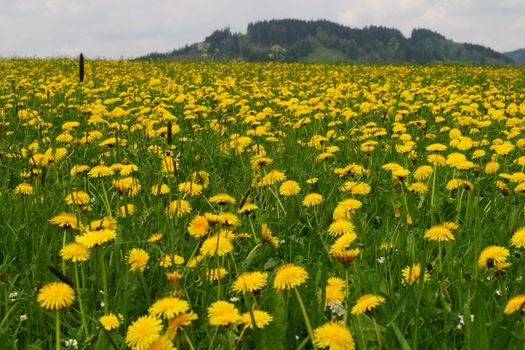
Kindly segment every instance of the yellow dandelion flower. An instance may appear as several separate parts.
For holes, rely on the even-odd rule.
[[[431,166],[425,165],[421,165],[423,166],[419,166],[414,172],[414,178],[419,181],[422,181],[428,179],[433,172],[433,168]]]
[[[421,193],[425,193],[429,190],[428,189],[427,185],[421,182],[416,182],[407,186],[408,191],[423,194]]]
[[[443,241],[454,240],[455,238],[451,231],[446,227],[441,225],[437,225],[432,227],[425,232],[424,237],[425,239],[430,240],[441,242]]]
[[[427,156],[427,161],[432,164],[438,166],[442,166],[446,165],[446,159],[443,155],[439,154],[431,154]]]
[[[326,287],[325,288],[325,305],[331,303],[335,303],[340,304],[344,301],[346,294],[345,287],[346,289],[346,284],[344,280],[340,278],[336,277],[328,278]]]
[[[189,234],[194,237],[199,238],[207,235],[209,227],[209,226],[208,222],[204,216],[198,215],[193,218],[189,224],[187,229]]]
[[[110,176],[114,174],[114,170],[110,167],[102,164],[95,166],[88,172],[88,176],[91,177],[96,178],[100,178]]]
[[[342,201],[338,203],[336,209],[339,207],[350,213],[352,213],[356,210],[362,207],[362,202],[358,200],[351,198]]]
[[[339,236],[348,233],[355,233],[355,227],[353,223],[352,222],[345,219],[341,219],[333,222],[330,225],[328,229],[328,233],[332,236]]]
[[[89,248],[96,246],[101,245],[115,239],[116,237],[116,231],[109,229],[103,229],[99,230],[94,231],[88,230],[83,234],[75,237],[75,241]]]
[[[164,195],[170,193],[170,188],[167,184],[161,183],[163,184],[156,184],[151,187],[150,192],[151,194],[155,196],[160,195]]]
[[[493,145],[489,148],[495,151],[497,155],[503,156],[507,155],[512,152],[515,148],[515,147],[512,143],[505,141],[507,142],[505,142],[501,144]]]
[[[51,224],[56,225],[60,227],[67,227],[74,228],[74,229],[78,228],[78,224],[77,215],[73,213],[63,212],[51,218],[49,221]]]
[[[240,224],[240,221],[238,217],[234,214],[230,212],[222,212],[216,216],[218,223],[229,226],[236,227]]]
[[[444,151],[448,148],[446,145],[438,143],[434,143],[426,147],[426,150],[430,152],[439,152]]]
[[[488,268],[497,267],[497,265],[505,263],[510,254],[509,250],[503,247],[494,245],[490,245],[483,249],[479,256],[478,263],[478,268]]]
[[[284,181],[281,185],[279,189],[279,193],[283,196],[292,196],[298,194],[301,190],[301,189],[299,185],[296,181],[292,180],[287,180],[289,181]]]
[[[147,349],[151,345],[158,339],[161,337],[160,333],[162,330],[162,321],[156,317],[150,316],[142,316],[133,322],[128,328],[125,340],[127,345],[132,348],[139,349]]]
[[[112,181],[112,186],[116,191],[121,193],[125,193],[132,197],[136,196],[140,191],[142,187],[139,180],[135,178],[131,177],[125,177],[127,178],[117,179]]]
[[[94,220],[90,222],[89,227],[90,230],[96,230],[105,229],[116,230],[117,228],[117,220],[111,217],[105,217],[102,219]]]
[[[163,236],[163,234],[159,232],[157,232],[150,235],[147,240],[148,242],[153,243],[157,242],[161,240]]]
[[[99,321],[104,329],[108,331],[111,331],[117,329],[120,325],[120,319],[115,314],[111,313],[104,315],[99,318]]]
[[[177,271],[173,272],[168,272],[166,273],[166,277],[169,283],[176,283],[180,281],[183,277],[181,273]]]
[[[148,253],[144,250],[139,248],[132,248],[128,255],[128,263],[130,266],[130,271],[144,271],[148,262],[150,257]]]
[[[490,174],[496,173],[498,170],[500,166],[498,162],[488,162],[485,166],[485,173]]]
[[[391,163],[387,163],[383,165],[382,164],[382,169],[385,170],[392,172],[395,170],[399,169],[403,169],[403,168],[400,164],[393,162],[389,162]]]
[[[178,349],[173,345],[172,339],[171,339],[166,335],[164,335],[159,337],[159,338],[155,340],[148,346],[147,350],[174,350]],[[138,347],[135,349],[139,349]]]
[[[65,200],[68,205],[86,205],[90,203],[91,199],[89,195],[86,192],[82,191],[74,191],[65,197]]]
[[[507,315],[515,312],[519,310],[521,311],[525,311],[523,308],[523,306],[525,302],[525,295],[521,294],[513,297],[509,300],[503,312]]]
[[[169,156],[165,156],[161,161],[161,164],[162,172],[168,174],[174,174],[177,169],[178,169],[179,165],[178,161],[173,158],[174,157]]]
[[[189,303],[186,301],[176,297],[169,296],[160,299],[155,302],[149,307],[148,311],[150,315],[157,317],[161,317],[165,319],[172,319],[177,316],[186,312],[189,310]]]
[[[267,284],[268,274],[267,272],[260,272],[257,271],[253,272],[245,272],[240,274],[232,285],[232,289],[237,293],[248,293],[246,292],[252,293],[260,290]]]
[[[253,322],[255,325],[258,329],[261,329],[268,325],[273,321],[273,317],[268,313],[264,311],[260,310],[253,310],[252,313],[248,312],[241,315],[240,322],[251,329],[253,329]],[[253,314],[253,320],[251,319]]]
[[[200,249],[200,254],[203,256],[215,256],[213,255],[223,256],[233,251],[233,245],[231,239],[227,234],[223,234],[219,233],[212,236],[204,241]]]
[[[260,170],[269,165],[273,163],[273,161],[271,158],[265,157],[259,157],[261,156],[257,157],[251,161],[252,169],[256,170]]]
[[[303,205],[307,207],[317,206],[318,205],[322,203],[324,198],[323,197],[321,194],[315,193],[310,193],[306,195],[303,200]]]
[[[400,180],[405,179],[410,173],[410,171],[404,168],[400,167],[401,168],[394,169],[392,172],[392,177]]]
[[[420,264],[414,264],[411,266],[406,266],[406,267],[402,269],[402,284],[406,286],[407,285],[411,285],[415,283],[419,283],[421,274],[421,268]],[[423,282],[427,282],[430,278],[430,274],[427,272],[424,273]]]
[[[70,173],[71,176],[75,176],[78,174],[84,173],[90,169],[89,166],[85,165],[76,165],[71,168]]]
[[[262,224],[261,228],[263,241],[269,243],[272,247],[277,248],[279,247],[280,243],[279,239],[273,235],[267,224]]]
[[[31,184],[24,182],[23,182],[16,186],[16,187],[14,190],[15,195],[16,194],[27,195],[32,195],[33,193],[33,187]]]
[[[174,255],[166,254],[161,258],[159,265],[166,268],[170,267],[174,264],[176,265],[180,265],[184,264],[185,260],[184,258],[178,255],[172,254]]]
[[[282,181],[286,180],[286,177],[284,173],[276,169],[272,169],[258,181],[258,186],[264,187],[269,186]]]
[[[316,177],[312,178],[310,178],[306,180],[306,183],[313,185],[317,183],[318,182],[318,178]]]
[[[177,214],[177,216],[182,216],[190,212],[191,212],[191,207],[190,203],[185,200],[175,200],[170,202],[168,208],[166,208],[166,214],[168,217],[172,217],[173,215]]]
[[[133,164],[125,164],[120,168],[120,172],[121,176],[127,176],[135,172],[139,169],[137,165]]]
[[[188,312],[190,313],[185,313],[180,315],[175,318],[174,318],[169,321],[166,333],[168,337],[172,339],[176,336],[178,331],[184,327],[186,327],[190,325],[194,320],[198,319],[198,315],[197,314],[193,312]]]
[[[344,251],[345,250],[357,239],[357,236],[354,231],[349,233],[346,233],[340,236],[332,245],[330,249],[330,253],[335,256],[337,254]]]
[[[235,198],[225,193],[222,193],[215,195],[210,198],[209,197],[209,202],[213,204],[223,205],[228,204],[235,204],[236,202]]]
[[[183,182],[178,185],[178,190],[179,192],[188,194],[191,196],[196,196],[201,194],[203,190],[203,186],[194,182],[190,181],[186,182]]]
[[[279,291],[282,291],[300,286],[302,284],[306,281],[308,277],[308,273],[303,267],[297,266],[291,263],[289,263],[279,267],[276,271],[275,278],[274,277],[273,287]]]
[[[134,204],[128,203],[128,204],[120,206],[119,209],[119,213],[122,218],[124,218],[133,215],[135,211],[135,207]]]
[[[356,303],[350,312],[355,315],[362,314],[375,308],[379,305],[385,303],[385,298],[372,294],[367,294],[360,297],[356,302]]]
[[[249,197],[242,205],[238,210],[238,213],[247,214],[249,214],[253,212],[258,209],[258,206],[255,204],[250,202]]]
[[[70,260],[74,262],[78,262],[87,261],[90,257],[91,252],[89,248],[79,243],[74,242],[66,245],[60,250],[60,256],[65,260]]]
[[[518,248],[525,248],[525,227],[521,227],[514,233],[511,239],[511,245]]]
[[[331,252],[331,255],[335,257],[345,268],[348,268],[353,261],[357,258],[361,251],[358,247],[354,249],[347,249]]]
[[[75,299],[75,293],[73,289],[68,284],[61,282],[52,282],[43,286],[39,291],[37,297],[37,301],[42,308],[49,310],[58,310],[64,308],[70,307],[73,303]]]
[[[231,324],[235,324],[240,322],[241,318],[238,310],[235,305],[229,302],[220,300],[211,304],[208,308],[208,317],[210,325],[215,326],[227,326]]]
[[[371,192],[371,186],[363,182],[347,181],[349,182],[345,182],[342,186],[340,186],[339,190],[343,192],[350,192],[354,195],[366,195]]]
[[[224,268],[211,268],[206,271],[206,276],[205,276],[207,281],[216,281],[221,279],[227,276],[228,275],[228,271]],[[190,263],[189,261],[188,266]]]
[[[514,188],[514,192],[518,194],[522,194],[525,193],[525,182],[523,182],[521,183]]]
[[[327,348],[330,350],[355,350],[355,344],[350,329],[344,325],[335,321],[330,321],[315,329],[313,333],[314,339],[314,344],[320,348]]]

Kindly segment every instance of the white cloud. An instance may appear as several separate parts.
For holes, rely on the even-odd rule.
[[[413,27],[422,27],[437,31],[453,40],[479,43],[500,50],[510,50],[525,46],[524,40],[520,34],[525,26],[525,0],[504,0],[500,2],[489,0],[378,0],[374,1],[360,0],[268,0],[264,1],[248,0],[35,0],[0,0],[0,56],[35,55],[41,56],[76,55],[82,50],[90,57],[102,56],[114,58],[136,56],[155,51],[162,52],[201,40],[215,30],[229,25],[233,31],[245,31],[248,23],[259,20],[277,18],[326,19],[354,27],[361,27],[372,24],[398,28],[408,37]]]

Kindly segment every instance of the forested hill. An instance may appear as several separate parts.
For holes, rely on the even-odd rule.
[[[326,62],[369,62],[373,63],[388,62],[405,62],[426,63],[435,62],[481,64],[512,64],[513,60],[496,51],[480,45],[465,43],[456,43],[435,32],[425,29],[414,29],[408,39],[399,30],[380,26],[369,26],[362,29],[352,28],[325,20],[309,21],[290,19],[262,21],[248,24],[247,33],[233,33],[227,28],[215,31],[202,42],[186,46],[168,53],[151,53],[139,59],[210,60],[228,60],[235,59],[251,61],[267,61],[272,60],[283,61]]]
[[[510,52],[508,52],[504,53],[504,55],[511,59],[517,64],[521,65],[525,65],[525,48],[523,48]]]

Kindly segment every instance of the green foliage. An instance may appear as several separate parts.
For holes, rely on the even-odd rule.
[[[214,59],[224,60],[275,61],[271,48],[277,45],[287,51],[279,60],[332,63],[347,62],[414,62],[423,64],[437,62],[453,63],[460,62],[471,64],[511,64],[513,60],[491,49],[480,45],[456,43],[439,34],[426,29],[414,29],[410,38],[405,38],[399,30],[380,26],[368,26],[362,29],[351,28],[326,20],[308,21],[292,19],[258,21],[248,25],[246,34],[231,32],[229,28],[215,31],[204,40],[203,44],[194,44],[165,54],[151,53],[139,59],[149,59],[199,60],[198,48],[204,44],[209,46],[211,52],[215,52]]]

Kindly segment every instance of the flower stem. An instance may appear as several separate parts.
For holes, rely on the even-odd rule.
[[[346,327],[347,325],[348,315],[349,297],[349,293],[350,295],[348,288],[349,290],[349,270],[347,267],[345,270],[345,287],[346,291],[345,296],[345,309],[346,309],[344,314],[343,323]]]
[[[374,317],[372,317],[373,324],[375,332],[377,337],[378,343],[379,348],[381,349],[383,348],[383,344],[380,331],[376,321]]]
[[[215,329],[214,333],[210,342],[208,350],[212,350],[214,347],[218,332],[219,327],[217,326]]]
[[[56,313],[56,320],[55,324],[56,336],[56,350],[60,350],[61,349],[60,340],[60,320],[59,311],[57,308]]]
[[[312,348],[316,350],[317,348],[314,342],[313,333],[311,325],[301,296],[297,289],[298,288],[293,288],[294,291],[298,300],[300,308],[302,312],[303,316],[306,326],[307,332],[311,342],[312,342]]]
[[[367,349],[366,345],[366,341],[365,340],[363,328],[361,324],[361,322],[360,315],[356,315],[359,331],[362,343],[363,349]]]
[[[431,221],[431,225],[434,225],[434,213],[435,193],[436,181],[437,167],[437,163],[435,163],[434,166],[433,176],[432,185],[431,200],[430,207]]]
[[[81,315],[82,327],[84,331],[86,338],[88,337],[88,333],[87,322],[85,317],[85,313],[84,309],[83,300],[81,293],[78,268],[76,261],[74,264],[75,276],[75,281],[77,292],[80,310]]]
[[[522,320],[524,328],[524,332],[523,345],[523,349],[525,350],[525,316],[523,316]]]
[[[187,334],[186,330],[183,329],[183,334],[186,341],[190,349],[191,350],[195,350],[195,349],[191,341],[191,340]]]
[[[229,350],[233,350],[232,337],[232,333],[231,326],[229,326],[227,332],[227,338],[228,348]]]
[[[99,259],[102,276],[103,294],[104,307],[104,311],[107,315],[108,311],[108,297],[107,295],[108,291],[107,284],[107,280],[105,264],[102,250],[99,250]]]

